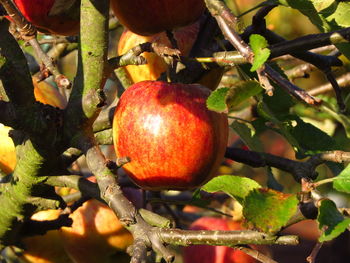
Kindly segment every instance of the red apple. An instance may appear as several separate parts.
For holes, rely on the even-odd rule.
[[[134,83],[146,80],[155,80],[159,78],[161,74],[167,70],[168,66],[161,57],[153,53],[146,52],[142,54],[147,60],[147,64],[143,65],[129,65],[125,67],[126,70],[131,79]],[[162,44],[172,48],[170,41],[167,36],[164,32],[149,36],[143,36],[136,34],[129,30],[125,30],[121,36],[118,45],[118,49],[117,51],[118,55],[122,55],[137,45],[147,42],[154,42]],[[179,29],[174,31],[173,34],[177,42],[178,48],[182,56],[187,56],[189,53],[197,37],[199,30],[199,23],[197,22],[185,27]]]
[[[282,231],[283,234],[294,235],[300,236],[298,237],[305,240],[316,241],[317,241],[321,234],[321,232],[319,228],[318,229],[318,224],[316,220],[312,220],[308,219],[310,220],[304,220],[292,225],[288,227]]]
[[[257,262],[255,259],[241,251],[235,249],[230,247],[221,246],[199,245],[191,245],[193,246],[184,247],[183,252],[183,262],[186,263],[252,263]],[[224,231],[239,230],[243,229],[240,222],[226,219],[222,218],[206,217],[202,217],[191,224],[190,228],[192,230],[219,230]]]
[[[196,21],[205,9],[205,5],[204,0],[126,0],[112,0],[111,5],[115,15],[123,25],[133,32],[142,35],[152,35],[166,30],[170,30],[187,25]]]
[[[227,142],[228,130],[227,116],[208,110],[206,106],[206,100],[210,93],[209,89],[198,84],[179,84],[156,81],[143,81],[133,85],[124,92],[119,101],[114,115],[113,128],[114,146],[118,157],[128,156],[132,161],[123,166],[126,172],[136,184],[145,189],[153,190],[176,189],[189,189],[198,187],[205,183],[214,176],[223,158]]]
[[[47,33],[62,35],[74,35],[78,33],[79,29],[79,21],[78,10],[70,10],[70,9],[77,0],[13,0],[19,10],[27,20],[33,24],[40,32]],[[72,14],[76,11],[77,14]]]

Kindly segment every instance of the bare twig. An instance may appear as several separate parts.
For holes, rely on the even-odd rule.
[[[265,244],[292,245],[297,245],[299,241],[297,236],[270,236],[264,233],[249,230],[231,231],[205,230],[191,230],[169,229],[161,229],[163,230],[159,233],[161,238],[165,243],[177,245],[186,246],[200,244],[207,244],[219,246],[232,246],[239,245],[256,244],[260,245]]]
[[[229,41],[241,54],[249,63],[253,63],[254,56],[252,51],[250,48],[233,29],[237,19],[224,4],[223,2],[216,0],[205,0],[206,4],[209,10],[212,14],[217,19],[218,23],[222,30],[225,36]],[[284,88],[292,95],[298,99],[304,101],[309,104],[314,105],[320,104],[320,100],[311,96],[305,91],[296,86],[284,78],[278,73],[268,65],[265,63],[257,73],[261,75],[259,79],[265,80],[265,75],[279,85]],[[264,83],[268,93],[271,95],[273,90],[272,86],[267,84],[266,81]]]
[[[333,90],[333,88],[331,84],[329,83],[322,85],[313,89],[309,90],[309,94],[314,96],[328,92],[332,90]],[[350,73],[347,73],[337,78],[336,81],[340,87],[345,87],[350,85]]]
[[[309,72],[310,72],[316,68],[314,65],[307,63],[305,63],[297,66],[289,70],[285,71],[285,73],[288,77],[292,81],[298,78],[305,78],[309,77]],[[309,91],[307,92],[311,95],[315,95]]]
[[[0,2],[3,6],[12,20],[18,28],[21,36],[24,40],[30,43],[39,59],[46,67],[54,77],[55,81],[60,88],[68,88],[71,84],[69,80],[63,75],[59,71],[54,63],[50,57],[48,57],[42,49],[36,37],[37,32],[34,26],[26,20],[22,14],[18,10],[15,6],[12,1],[8,0],[0,0]]]
[[[273,54],[273,56],[279,56],[287,54],[292,53],[299,50],[307,50],[321,47],[339,43],[348,42],[350,38],[350,27],[336,31],[327,33],[311,34],[297,38],[292,40],[279,43],[270,46]]]
[[[265,255],[258,251],[254,249],[248,247],[242,246],[237,246],[239,247],[234,247],[234,248],[244,252],[245,253],[249,255],[259,261],[263,263],[278,263],[278,262]]]
[[[311,52],[316,54],[320,54],[326,52],[332,52],[337,50],[335,46],[333,45],[329,45],[325,46],[309,50],[309,52]],[[296,58],[294,56],[290,55],[285,55],[276,57],[279,60],[295,60]]]
[[[315,170],[317,166],[322,164],[327,161],[339,163],[348,162],[350,161],[350,152],[338,151],[332,151],[326,152],[312,156],[305,162],[296,161],[266,153],[261,153],[252,151],[244,150],[240,148],[228,147],[225,154],[225,157],[233,160],[239,162],[247,164],[253,167],[262,167],[269,166],[274,167],[292,174],[295,180],[300,183],[304,182],[310,189],[306,191],[309,192],[316,187],[325,183],[333,182],[334,178],[327,179],[314,183],[311,182],[310,179],[314,180],[317,176],[317,172]]]
[[[339,151],[339,150],[337,151],[330,151],[319,154],[316,155],[311,158],[310,162],[318,163],[324,161],[329,161],[338,163],[349,162],[350,160],[350,152]]]
[[[3,6],[11,19],[17,26],[23,39],[26,41],[36,38],[36,36],[37,32],[35,27],[24,18],[24,17],[18,10],[15,6],[12,1],[8,0],[0,0],[0,2]]]
[[[307,262],[311,263],[315,263],[317,261],[315,261],[317,256],[319,252],[322,247],[323,243],[318,242],[314,247],[310,255],[306,258]]]
[[[346,108],[346,107],[341,94],[341,90],[339,85],[336,80],[333,74],[332,73],[331,68],[328,68],[324,70],[324,72],[335,93],[337,101],[338,107],[339,105],[339,110],[343,113],[345,112]]]

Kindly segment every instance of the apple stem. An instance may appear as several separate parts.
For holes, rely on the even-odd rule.
[[[127,157],[117,157],[116,162],[117,166],[120,167],[130,162],[131,160],[130,158],[126,156]]]
[[[30,41],[28,40],[33,39],[36,37],[37,31],[35,27],[25,19],[25,17],[21,14],[12,1],[8,0],[0,0],[0,2],[5,9],[7,13],[12,20],[16,24],[18,28],[22,38],[26,41]]]
[[[65,76],[61,74],[52,60],[43,50],[40,45],[36,37],[37,35],[37,31],[35,27],[29,22],[25,18],[15,6],[13,2],[9,0],[0,0],[0,4],[2,4],[5,9],[12,20],[16,25],[19,31],[21,38],[26,41],[30,43],[39,59],[43,62],[45,66],[49,69],[50,73],[54,75],[56,83],[57,83],[58,87],[62,88],[66,88],[70,87],[71,83]]]
[[[169,40],[171,44],[173,49],[179,49],[177,41],[175,37],[174,36],[173,32],[170,30],[166,30],[165,33],[166,31],[166,35]]]

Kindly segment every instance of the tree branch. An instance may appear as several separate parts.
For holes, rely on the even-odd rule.
[[[163,229],[159,234],[164,242],[169,244],[185,246],[200,244],[204,244],[220,246],[232,246],[239,245],[258,244],[262,245],[267,244],[290,245],[298,245],[298,236],[270,236],[267,234],[255,231],[248,230],[230,231],[204,230],[191,230],[169,229]]]
[[[223,2],[216,0],[205,0],[206,4],[208,8],[212,15],[216,17],[219,24],[223,32],[226,37],[230,42],[241,54],[249,63],[253,63],[254,55],[250,48],[240,37],[233,29],[237,19],[224,4]],[[258,72],[259,79],[266,88],[269,95],[272,95],[272,87],[268,83],[266,77],[270,78],[272,80],[277,84],[283,88],[289,93],[296,98],[305,102],[312,105],[318,105],[321,101],[311,96],[305,91],[301,89],[285,79],[268,65],[265,63]]]
[[[34,97],[34,88],[32,83],[32,79],[28,68],[26,59],[16,40],[13,37],[8,31],[8,22],[3,20],[4,21],[0,21],[0,36],[1,34],[0,43],[0,77],[2,81],[3,87],[9,100],[13,103],[17,105],[24,106],[29,106],[33,105],[36,101]]]

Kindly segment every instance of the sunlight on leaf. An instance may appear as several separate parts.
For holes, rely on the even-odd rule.
[[[260,35],[256,34],[252,34],[249,39],[249,43],[251,47],[254,54],[254,61],[250,70],[252,72],[257,70],[258,69],[266,62],[270,55],[270,51],[267,47],[268,43],[264,37]]]
[[[202,188],[202,190],[210,193],[222,191],[234,198],[239,202],[242,203],[244,199],[249,193],[252,190],[261,187],[257,182],[251,179],[243,177],[230,175],[223,175],[215,177],[211,180],[205,185]]]
[[[269,233],[275,233],[279,231],[283,226],[285,226],[290,219],[297,211],[298,200],[295,194],[287,194],[270,189],[257,189],[250,192],[247,196],[244,201],[243,208],[243,214],[247,221],[249,225],[262,231]]]
[[[207,108],[213,111],[220,112],[224,112],[226,109],[227,111],[226,101],[226,97],[230,89],[228,88],[219,88],[211,93],[207,100]]]
[[[348,193],[350,194],[350,165],[348,165],[335,179],[333,182],[333,187],[338,191]]]

